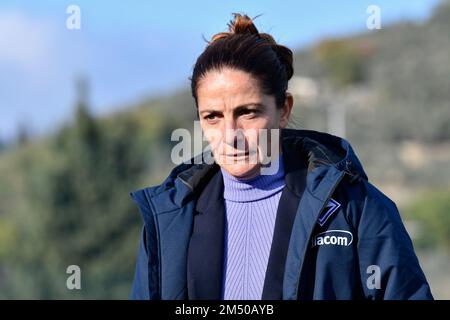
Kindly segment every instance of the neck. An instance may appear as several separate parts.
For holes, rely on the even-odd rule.
[[[250,178],[239,178],[231,175],[221,168],[224,184],[224,199],[231,201],[242,202],[255,201],[269,197],[278,192],[285,186],[284,175],[284,166],[282,154],[279,154],[277,158],[267,165],[276,170],[264,171],[257,176]]]

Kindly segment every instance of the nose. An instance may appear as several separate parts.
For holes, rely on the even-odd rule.
[[[240,146],[244,147],[245,139],[244,133],[238,122],[233,118],[231,118],[226,120],[225,125],[224,142],[228,145],[232,147],[234,149],[238,148]]]

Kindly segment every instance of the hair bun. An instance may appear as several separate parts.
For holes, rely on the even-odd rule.
[[[252,21],[261,15],[259,15],[254,18],[250,18],[248,15],[244,14],[237,13],[233,13],[234,18],[227,24],[229,31],[227,32],[221,32],[214,35],[208,43],[210,45],[218,40],[223,38],[227,38],[234,34],[245,34],[256,35],[260,39],[261,39],[273,49],[281,63],[285,66],[286,74],[288,81],[292,77],[294,72],[293,67],[293,52],[288,48],[282,45],[279,45],[271,35],[267,33],[260,33]]]
[[[254,34],[259,34],[259,33],[256,27],[253,23],[253,20],[247,15],[246,14],[242,15],[238,13],[233,13],[234,19],[229,21],[228,25],[230,33],[239,34],[247,33]]]
[[[253,19],[248,16],[249,15],[244,14],[242,15],[238,13],[233,13],[234,19],[229,21],[228,26],[229,32],[221,32],[214,35],[208,43],[211,44],[216,41],[220,39],[225,38],[233,34],[251,34],[260,35],[256,27],[253,23]]]

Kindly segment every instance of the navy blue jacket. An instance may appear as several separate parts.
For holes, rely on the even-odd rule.
[[[395,203],[370,183],[350,144],[344,139],[321,132],[306,130],[282,129],[281,134],[281,145],[285,163],[285,178],[286,186],[283,190],[278,208],[273,239],[261,299],[433,299],[429,286],[414,251],[412,242],[405,229]],[[131,299],[220,299],[224,281],[223,257],[225,214],[223,196],[223,181],[218,164],[197,164],[193,162],[177,165],[162,184],[130,193],[138,207],[144,222],[131,295]]]

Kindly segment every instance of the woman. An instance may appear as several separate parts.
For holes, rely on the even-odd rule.
[[[234,14],[235,19],[229,23],[229,31],[215,35],[197,61],[191,78],[192,92],[198,111],[201,127],[211,146],[214,163],[184,163],[176,167],[161,185],[143,189],[131,193],[142,214],[144,222],[131,298],[136,299],[432,299],[431,293],[395,204],[370,183],[350,144],[344,139],[323,132],[286,129],[293,105],[293,97],[287,90],[288,80],[293,76],[292,51],[276,43],[270,35],[258,32],[251,19],[245,15]],[[248,133],[268,131],[267,144],[263,145],[261,136]],[[240,134],[228,135],[229,130]]]

